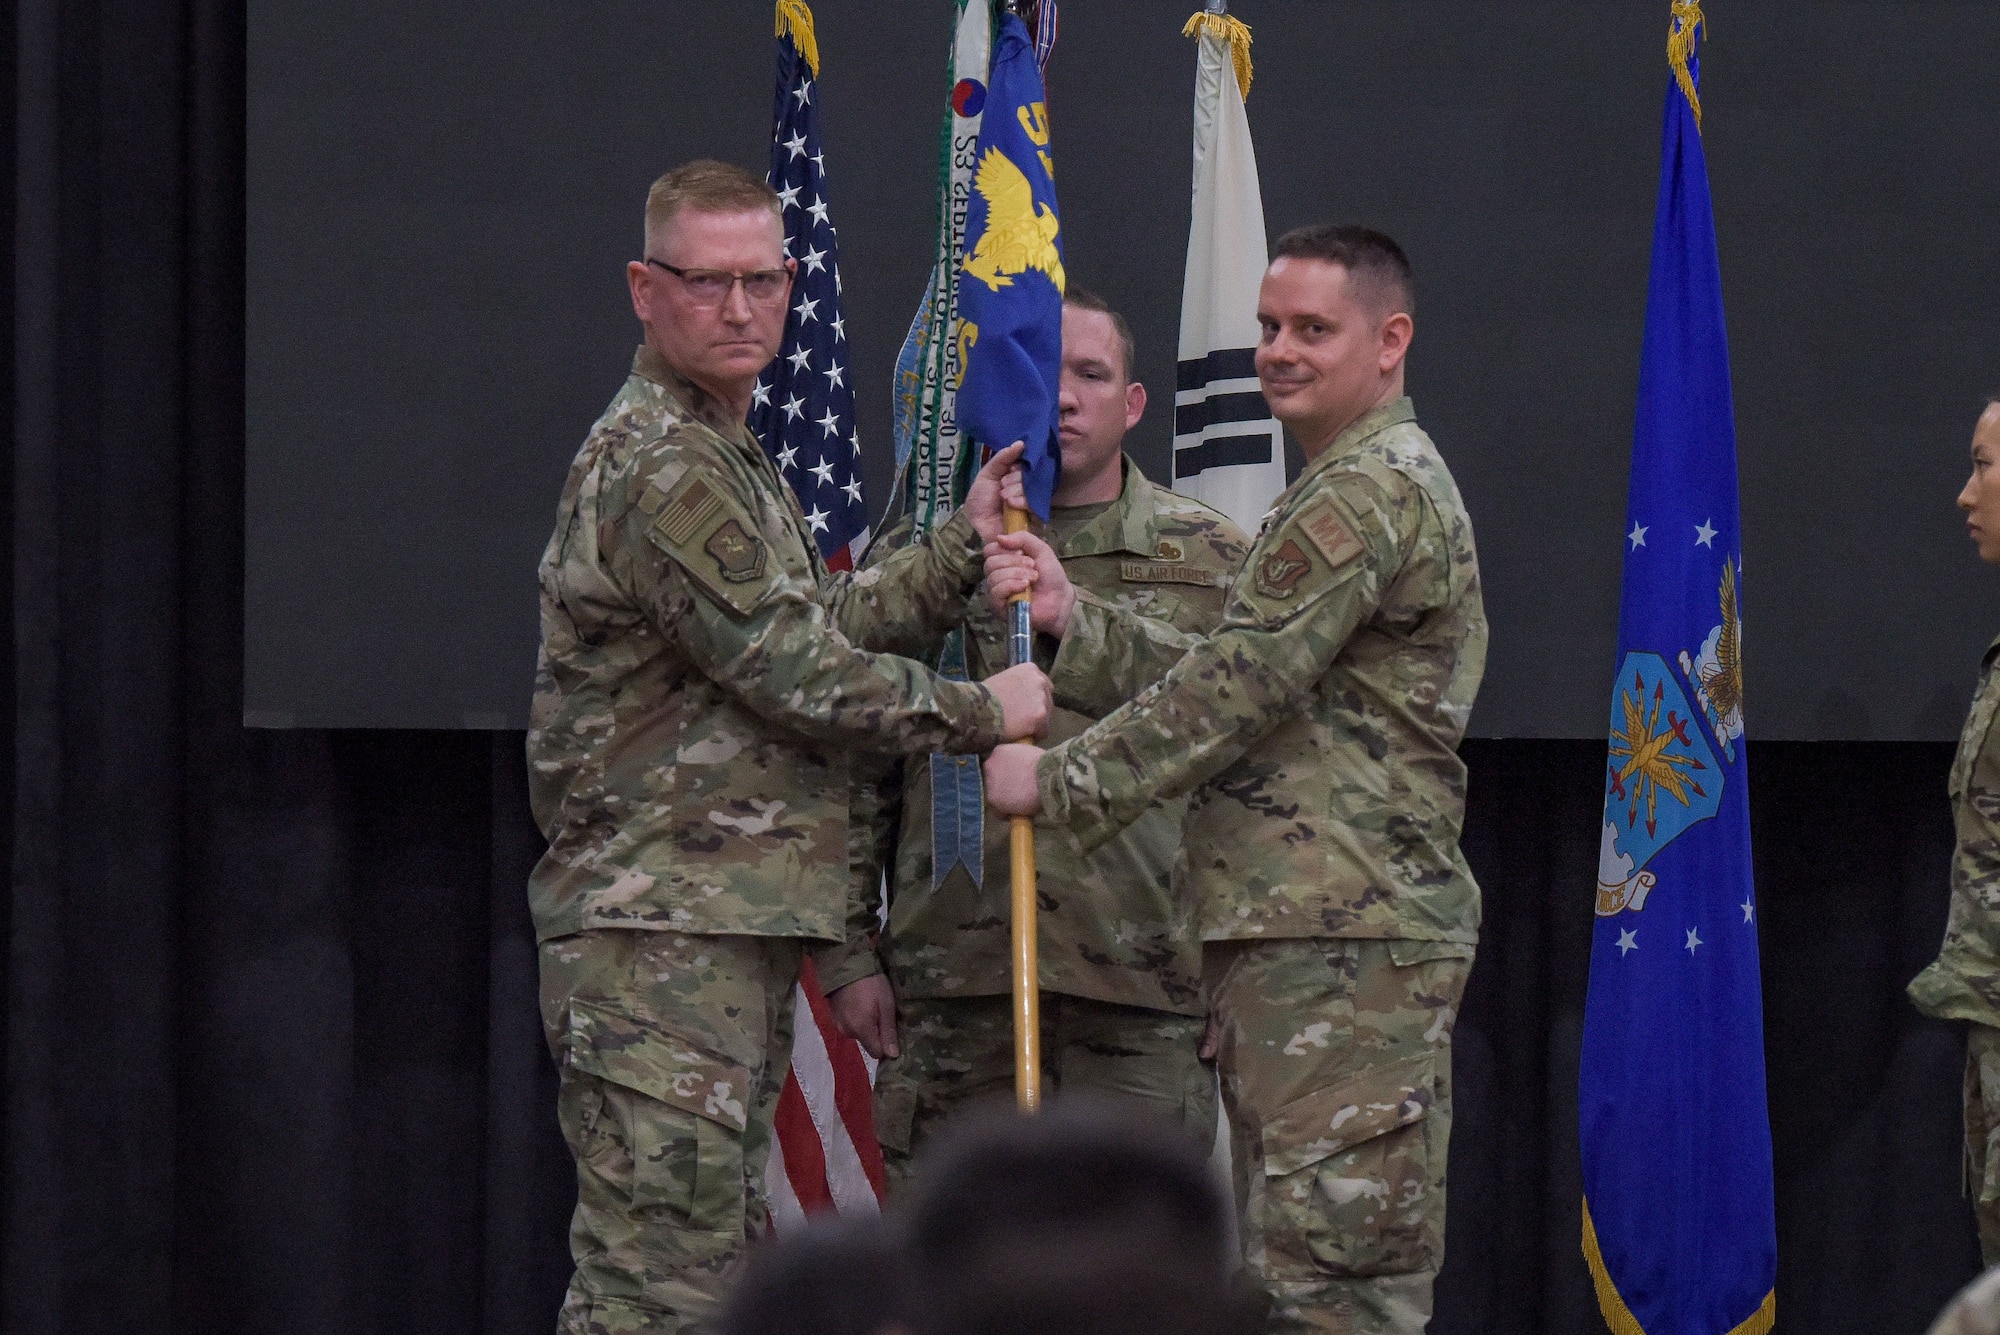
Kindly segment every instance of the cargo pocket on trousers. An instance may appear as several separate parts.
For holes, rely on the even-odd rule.
[[[567,1039],[567,1063],[605,1083],[600,1130],[622,1141],[625,1153],[609,1172],[630,1176],[622,1186],[636,1212],[666,1211],[685,1218],[692,1228],[722,1232],[742,1226],[745,1202],[743,1139],[753,1092],[752,1073],[741,1064],[610,1007],[572,999]]]
[[[1435,1095],[1435,1057],[1422,1053],[1366,1072],[1342,1084],[1308,1094],[1279,1110],[1262,1128],[1267,1194],[1274,1217],[1263,1224],[1269,1266],[1274,1278],[1367,1277],[1423,1270],[1435,1265],[1441,1249],[1442,1217],[1431,1187],[1427,1120]]]

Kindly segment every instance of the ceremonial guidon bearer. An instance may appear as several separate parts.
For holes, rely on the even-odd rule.
[[[1403,394],[1403,364],[1413,331],[1409,263],[1392,239],[1364,228],[1315,226],[1282,237],[1260,290],[1257,373],[1274,415],[1296,435],[1309,461],[1298,481],[1278,498],[1228,595],[1220,627],[1205,637],[1078,600],[1051,670],[1060,701],[1092,713],[1121,703],[1104,692],[1106,663],[1129,669],[1126,691],[1155,683],[1084,733],[1048,750],[1001,746],[986,765],[990,800],[1006,813],[1041,812],[1092,848],[1163,798],[1191,793],[1180,870],[1195,892],[1248,1257],[1272,1293],[1275,1330],[1421,1332],[1443,1246],[1445,1159],[1450,1107],[1449,1039],[1476,942],[1480,895],[1459,850],[1466,772],[1457,754],[1484,666],[1487,633],[1470,522],[1452,477]],[[1026,585],[1035,542],[1010,536],[989,562],[989,584],[1002,597]],[[1035,619],[1051,631],[1060,570],[1036,565]]]
[[[876,1127],[891,1175],[906,1178],[912,1154],[967,1100],[1009,1092],[1014,1076],[1010,992],[1007,826],[980,818],[977,759],[941,756],[905,766],[888,921],[880,958],[864,947],[820,966],[837,1016],[883,1063],[877,1078]],[[1135,1100],[1207,1146],[1216,1132],[1214,1076],[1197,1054],[1206,1010],[1192,896],[1171,878],[1185,800],[1172,797],[1150,804],[1134,823],[1086,854],[1066,828],[1045,826],[1037,836],[1042,1054],[1046,1087],[1066,1094],[1086,1090]],[[1133,346],[1128,326],[1101,298],[1071,285],[1063,305],[1059,417],[1063,461],[1046,536],[1078,596],[1201,635],[1219,623],[1225,590],[1248,545],[1240,532],[1215,510],[1149,482],[1121,448],[1146,408],[1145,388],[1132,378]],[[990,605],[964,625],[964,653],[973,677],[1008,660],[1004,609]],[[1103,714],[1058,708],[1048,736],[1066,740]],[[907,541],[908,523],[884,536],[871,560]],[[1116,695],[1121,672],[1104,663],[1101,695]],[[872,931],[872,912],[858,926]]]
[[[1964,1107],[1968,1176],[1985,1264],[2000,1264],[2000,1074],[2000,729],[1993,726],[2000,711],[2000,638],[1984,654],[1973,700],[1949,777],[1956,840],[1948,920],[1939,958],[1910,984],[1909,991],[1920,1011],[1939,1018],[1969,1021]],[[2000,566],[2000,397],[1994,398],[1979,418],[1971,444],[1971,475],[1957,498],[1980,559]]]
[[[576,1270],[560,1320],[575,1335],[694,1329],[713,1311],[725,1274],[766,1217],[760,1184],[790,1047],[790,998],[804,943],[841,940],[848,892],[849,754],[978,750],[1039,731],[1047,716],[1047,680],[1030,664],[980,683],[952,682],[893,652],[927,646],[961,619],[981,574],[980,545],[999,531],[998,472],[1018,451],[997,457],[953,521],[865,575],[830,576],[791,491],[744,424],[756,378],[779,347],[794,263],[784,255],[779,198],[761,180],[723,163],[695,162],[663,175],[647,197],[644,258],[627,267],[633,303],[646,332],[629,377],[575,456],[540,570],[542,645],[527,751],[535,816],[550,845],[528,887],[540,946],[544,1027],[561,1072],[560,1123],[578,1164],[579,1197],[571,1232]]]

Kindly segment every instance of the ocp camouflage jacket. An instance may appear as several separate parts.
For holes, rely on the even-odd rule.
[[[1067,829],[1041,821],[1037,829],[1040,983],[1045,989],[1106,1002],[1198,1015],[1205,1011],[1193,895],[1172,882],[1185,798],[1150,802],[1133,823],[1086,854]],[[986,813],[979,884],[961,867],[935,875],[932,765],[957,763],[947,757],[906,762],[884,954],[899,997],[1003,995],[1011,986],[1008,892],[1010,856],[1007,820]],[[1226,518],[1198,502],[1155,485],[1127,459],[1119,499],[1059,544],[1057,553],[1080,597],[1199,636],[1219,623],[1225,593],[1246,552],[1247,540]],[[967,668],[974,680],[1007,666],[1006,624],[983,605],[967,622]],[[1050,744],[1079,734],[1110,707],[1084,713],[1058,705],[1048,725]],[[1108,681],[1099,694],[1117,694],[1118,685]]]
[[[1090,847],[1131,821],[1157,798],[1191,792],[1180,869],[1199,901],[1203,937],[1374,937],[1474,944],[1480,915],[1478,888],[1459,850],[1466,772],[1457,752],[1484,668],[1487,634],[1471,525],[1451,475],[1404,398],[1369,413],[1342,433],[1277,501],[1228,597],[1220,627],[1202,639],[1127,614],[1079,604],[1052,670],[1059,701],[1113,706],[1100,689],[1108,679],[1144,693],[1043,757],[1037,772],[1045,811]]]
[[[1949,778],[1956,842],[1951,874],[1951,895],[1945,934],[1938,959],[1913,980],[1908,989],[1919,1010],[1938,1018],[1966,1020],[2000,1028],[2000,729],[1993,726],[2000,709],[2000,640],[1995,640],[1984,655],[1980,675]]]
[[[841,939],[847,912],[850,758],[855,751],[987,750],[1000,739],[1001,708],[985,686],[948,681],[894,651],[922,649],[958,620],[981,573],[981,543],[963,515],[876,569],[858,575],[829,575],[791,491],[751,434],[647,347],[574,460],[540,569],[542,644],[527,748],[533,812],[550,846],[530,877],[530,900],[539,940],[600,927]]]

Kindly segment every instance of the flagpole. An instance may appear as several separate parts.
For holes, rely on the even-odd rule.
[[[1025,1111],[1035,1111],[1041,1100],[1037,885],[1033,818],[1015,815],[1010,824],[1011,874],[1011,927],[1017,1104]],[[1032,660],[1032,638],[1029,593],[1024,591],[1010,600],[1009,662],[1015,666]],[[1008,506],[1003,521],[1004,532],[1019,533],[1029,529],[1029,511]]]
[[[1011,884],[1010,915],[1016,1094],[1018,1106],[1024,1111],[1036,1111],[1041,1101],[1037,885],[1033,818],[1017,816],[1010,819]],[[1009,666],[1032,661],[1031,593],[1026,590],[1010,599]],[[1003,517],[1003,532],[1018,533],[1029,530],[1029,510],[1006,506]],[[1005,9],[1024,20],[1029,0],[1005,0]]]

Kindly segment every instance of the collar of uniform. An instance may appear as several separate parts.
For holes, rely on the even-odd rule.
[[[1303,470],[1300,480],[1355,452],[1369,439],[1392,426],[1416,420],[1412,399],[1405,395],[1371,410],[1339,433],[1326,450]]]
[[[642,343],[634,354],[631,373],[656,385],[688,416],[713,430],[725,440],[735,442],[745,429],[742,423],[732,420],[717,398],[676,372],[650,343]]]
[[[1146,557],[1156,556],[1157,511],[1150,483],[1128,455],[1121,454],[1121,492],[1113,503],[1070,538],[1057,553],[1062,559],[1100,555],[1123,551]]]

